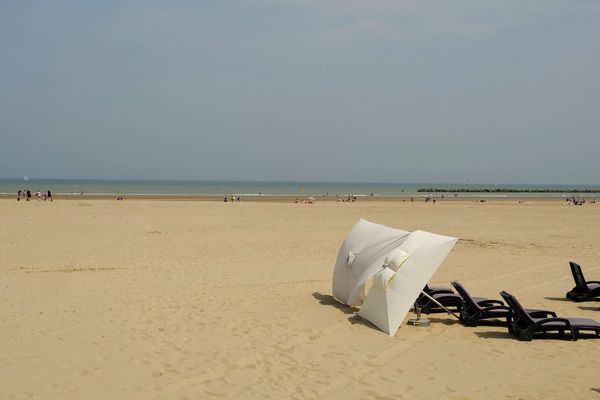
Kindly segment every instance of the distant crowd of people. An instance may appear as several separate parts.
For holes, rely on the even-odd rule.
[[[24,189],[22,190],[18,190],[17,195],[17,201],[22,201],[20,200],[29,201],[33,198],[31,191],[28,189]],[[47,192],[42,193],[38,190],[35,194],[35,198],[40,201],[53,201],[52,194],[50,190],[47,190]]]
[[[225,195],[223,201],[226,202],[230,202],[241,201],[241,196],[229,195]]]
[[[424,198],[424,201],[427,202],[432,202],[434,204],[436,203],[437,199],[436,197],[431,194],[430,194]],[[411,196],[411,200],[412,202],[412,198]],[[442,197],[443,199],[443,196]]]
[[[357,200],[357,196],[350,194],[339,197],[341,196],[336,196],[337,198],[336,202],[345,202],[347,203],[354,202]],[[372,193],[371,195],[373,195]]]
[[[569,205],[583,205],[586,203],[586,199],[585,198],[575,197],[567,197],[566,200],[567,201]],[[593,204],[596,203],[596,199],[594,199],[590,202]]]
[[[315,199],[314,197],[310,197],[306,198],[301,198],[303,199],[296,198],[295,203],[298,204],[313,204],[313,203]]]

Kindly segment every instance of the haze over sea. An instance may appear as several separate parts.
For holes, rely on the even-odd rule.
[[[570,195],[568,191],[600,190],[600,185],[588,185],[488,184],[470,183],[466,184],[430,183],[381,183],[347,182],[306,182],[294,181],[282,182],[238,181],[189,181],[167,180],[101,180],[67,179],[0,179],[0,194],[5,195],[15,194],[19,190],[28,189],[34,192],[38,190],[42,191],[51,190],[53,194],[64,195],[132,195],[163,196],[172,195],[205,197],[232,194],[244,196],[343,196],[349,194],[361,196],[405,197],[425,196],[429,193],[417,191],[426,188],[453,189],[514,189],[519,191],[554,190],[566,191],[561,193],[519,192],[489,193],[459,193],[459,197],[566,197]],[[452,195],[451,191],[445,195]]]

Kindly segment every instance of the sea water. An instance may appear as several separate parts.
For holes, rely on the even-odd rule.
[[[16,194],[18,190],[30,189],[34,194],[38,190],[42,192],[49,190],[54,194],[69,195],[137,195],[159,196],[164,195],[199,196],[221,196],[227,194],[246,196],[347,196],[416,197],[427,196],[428,192],[419,192],[419,189],[432,188],[450,189],[457,188],[480,189],[553,190],[600,190],[600,185],[526,185],[414,183],[314,182],[268,182],[234,181],[122,180],[47,179],[0,179],[0,194]],[[565,197],[573,195],[567,192],[560,193],[457,193],[458,197]],[[600,197],[600,193],[575,193],[576,196],[596,196]],[[442,193],[447,197],[455,197],[453,192]]]

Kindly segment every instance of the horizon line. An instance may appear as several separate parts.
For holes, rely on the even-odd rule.
[[[162,179],[140,178],[72,178],[29,178],[27,176],[20,178],[14,178],[0,177],[0,180],[19,181],[27,182],[30,181],[80,181],[103,182],[173,182],[200,183],[286,183],[309,184],[363,184],[386,185],[432,185],[436,184],[441,185],[467,186],[482,185],[498,186],[515,185],[533,185],[540,186],[544,185],[555,186],[567,186],[571,185],[578,186],[583,186],[587,185],[596,186],[600,186],[600,183],[538,183],[530,182],[524,183],[486,182],[444,182],[424,181],[420,182],[414,181],[397,182],[375,181],[350,181],[342,180],[338,181],[326,180],[261,180],[217,179]]]

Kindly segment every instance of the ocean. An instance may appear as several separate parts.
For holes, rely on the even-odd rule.
[[[48,179],[0,179],[0,194],[5,195],[16,194],[18,190],[28,189],[34,192],[51,190],[53,194],[74,196],[83,194],[87,196],[100,195],[124,195],[165,196],[170,195],[193,196],[221,196],[228,194],[243,196],[346,196],[415,197],[427,196],[429,192],[419,192],[419,189],[433,188],[449,190],[448,192],[436,194],[454,197],[453,189],[462,189],[467,191],[456,193],[457,197],[566,197],[574,195],[600,197],[600,193],[572,193],[568,191],[578,191],[589,190],[600,192],[600,185],[551,185],[467,184],[417,183],[364,183],[308,182],[265,182],[231,181],[121,180]],[[560,190],[560,193],[521,192],[524,191],[540,191],[542,190]],[[473,192],[480,189],[488,191],[484,192]]]

